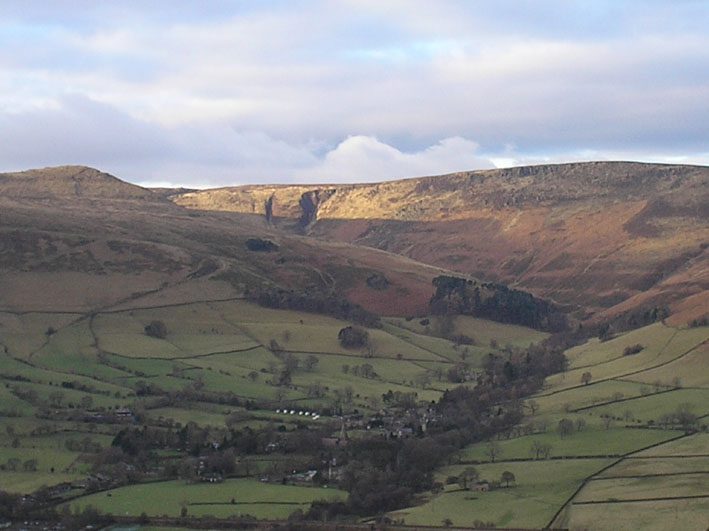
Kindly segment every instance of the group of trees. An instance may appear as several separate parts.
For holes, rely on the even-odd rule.
[[[475,281],[451,276],[440,276],[432,279],[436,290],[429,303],[431,313],[439,315],[448,314],[457,314],[470,315],[506,323],[511,323],[554,332],[565,330],[567,325],[565,315],[555,309],[553,305],[528,293],[499,284],[489,283],[479,284]]]
[[[381,328],[382,324],[379,316],[366,310],[361,306],[346,299],[332,292],[327,292],[310,290],[306,291],[290,291],[279,289],[266,289],[262,290],[254,290],[247,293],[247,298],[253,302],[265,307],[277,309],[284,309],[328,315],[340,319],[349,321],[370,328]]]
[[[341,329],[338,334],[338,339],[341,345],[346,348],[361,348],[367,346],[369,343],[369,336],[368,332],[360,327],[354,326],[348,326]]]

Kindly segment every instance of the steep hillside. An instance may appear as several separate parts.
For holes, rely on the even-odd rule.
[[[189,300],[214,293],[227,297],[265,289],[299,290],[303,292],[332,294],[351,300],[375,312],[395,315],[424,314],[433,291],[432,279],[446,271],[385,252],[338,243],[328,243],[276,232],[261,217],[230,213],[189,211],[146,189],[129,184],[92,168],[64,167],[0,175],[0,311],[94,311],[150,296],[155,301],[163,293],[163,302],[175,302],[174,298]],[[248,246],[249,239],[273,243],[269,251],[253,250]],[[367,278],[386,278],[384,285],[369,286]]]
[[[273,225],[324,239],[367,245],[487,280],[511,284],[578,310],[580,317],[668,305],[688,319],[709,311],[706,292],[709,288],[709,167],[611,162],[594,162],[469,172],[375,184],[336,186],[249,186],[176,194],[171,197],[176,203],[194,209],[260,214]]]

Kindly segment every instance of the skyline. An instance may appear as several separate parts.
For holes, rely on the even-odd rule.
[[[516,165],[593,160],[635,160],[646,162],[709,164],[709,31],[709,6],[699,1],[669,2],[373,2],[187,2],[24,2],[13,0],[0,3],[0,117],[0,172],[67,164],[91,165],[135,184],[204,187],[259,183],[328,182],[365,182]]]

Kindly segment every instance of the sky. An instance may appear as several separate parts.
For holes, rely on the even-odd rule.
[[[69,164],[87,164],[134,183],[149,186],[211,187],[259,183],[368,182],[496,167],[592,160],[628,160],[709,165],[709,1],[555,0],[327,0],[229,0],[0,0],[0,172]]]

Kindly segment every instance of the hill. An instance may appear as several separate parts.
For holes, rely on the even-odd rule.
[[[616,314],[668,306],[685,321],[708,312],[709,254],[709,167],[618,162],[592,162],[469,172],[373,184],[321,186],[248,186],[172,194],[171,200],[188,208],[259,214],[274,227],[331,241],[354,243],[388,251],[488,281],[512,285],[564,305],[582,319],[612,317]]]
[[[374,312],[393,315],[425,314],[433,291],[432,279],[449,271],[424,265],[398,255],[336,242],[325,242],[282,233],[274,229],[262,217],[233,213],[191,211],[164,198],[162,194],[127,183],[95,169],[80,167],[61,167],[0,175],[0,204],[2,223],[0,230],[0,309],[19,311],[94,311],[146,296],[164,293],[215,293],[221,291],[241,295],[271,289],[328,294],[351,300]],[[366,283],[369,277],[384,279],[386,283],[375,288]],[[251,248],[249,241],[268,242],[267,249]]]
[[[11,173],[0,173],[0,188],[4,197],[30,199],[104,198],[113,200],[126,199],[158,201],[158,196],[151,191],[125,182],[113,176],[95,169],[82,166],[63,166],[59,167],[37,169]]]
[[[192,516],[213,527],[253,525],[252,517],[273,520],[357,521],[378,514],[407,525],[537,528],[541,527],[705,529],[707,469],[707,325],[677,325],[706,308],[706,168],[601,164],[466,173],[390,183],[336,187],[254,187],[215,191],[145,190],[88,167],[65,167],[0,176],[0,519],[61,518],[77,528],[91,522],[131,524],[147,519],[189,527]],[[623,333],[609,329],[561,353],[569,339],[519,325],[519,321],[540,328],[556,321],[555,304],[499,283],[506,273],[519,287],[530,281],[536,293],[557,295],[581,317],[603,318],[628,311],[642,321],[645,308],[669,303],[676,314],[649,313],[652,324]],[[557,269],[536,269],[548,251],[569,256]],[[525,250],[534,257],[512,271],[502,266]],[[487,256],[490,264],[470,277],[465,266]],[[668,256],[675,260],[663,278],[650,274]],[[614,290],[626,299],[600,304],[602,293]],[[617,251],[592,257],[584,242],[597,253],[613,241]],[[418,253],[449,269],[408,258]],[[503,323],[479,319],[483,308]],[[357,330],[351,321],[366,322],[371,328]]]

